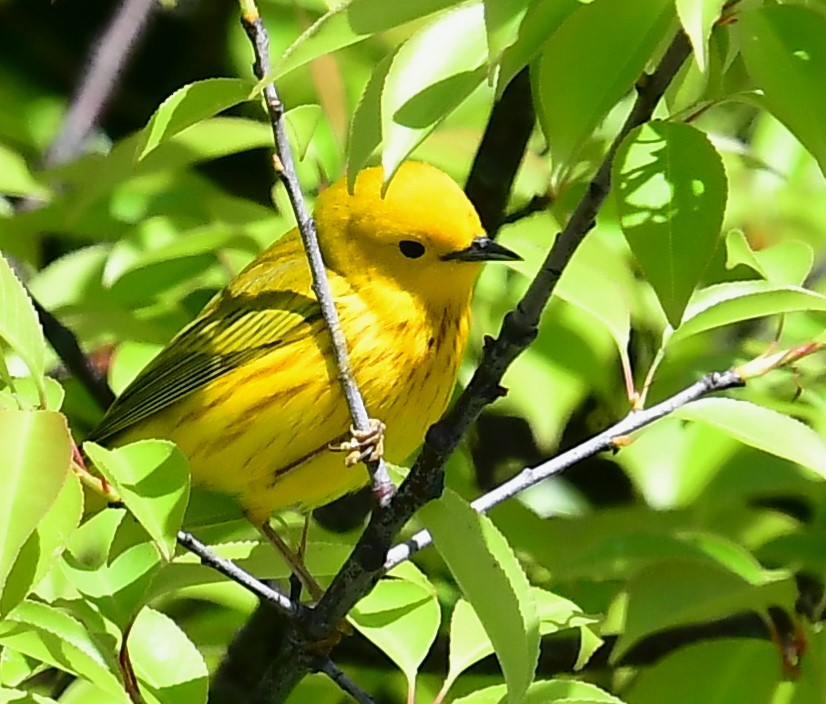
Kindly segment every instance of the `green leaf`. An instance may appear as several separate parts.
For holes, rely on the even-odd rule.
[[[151,541],[143,530],[130,532],[129,522],[134,520],[122,509],[107,509],[95,515],[78,530],[62,562],[62,571],[77,590],[96,606],[103,616],[125,631],[147,599],[152,581],[162,564],[157,546]]]
[[[559,178],[576,163],[579,150],[611,109],[632,87],[663,38],[674,13],[672,0],[636,0],[632,2],[616,2],[612,0],[595,0],[573,12],[550,37],[543,50],[538,64],[535,85],[541,125],[548,141],[555,173]],[[623,27],[633,27],[635,31],[618,31]],[[599,51],[586,51],[585,47],[599,47]]]
[[[292,43],[267,77],[261,83],[266,83],[310,62],[314,59],[358,42],[372,35],[398,27],[455,5],[455,0],[418,0],[414,3],[402,2],[389,3],[384,0],[351,0],[338,5],[324,15]]]
[[[810,272],[814,262],[814,252],[811,246],[804,242],[797,240],[783,241],[765,249],[753,250],[743,232],[739,230],[733,230],[726,237],[727,256],[726,267],[733,270],[739,264],[747,266],[772,283],[793,286],[801,286]]]
[[[102,650],[95,638],[81,622],[63,611],[49,605],[25,600],[13,610],[0,624],[0,644],[40,660],[57,668],[89,680],[108,693],[113,703],[129,704],[129,700],[121,685],[118,675],[119,669],[113,650]]]
[[[442,696],[447,692],[459,675],[477,662],[494,652],[493,646],[479,618],[470,603],[464,599],[459,599],[455,605],[451,616],[450,629],[449,664],[447,675],[441,691]]]
[[[144,440],[111,451],[93,443],[84,443],[84,451],[114,488],[126,506],[156,542],[165,560],[171,560],[175,550],[177,533],[180,529],[189,496],[190,476],[186,457],[173,443],[161,440]]]
[[[18,378],[12,378],[13,387],[6,386],[0,380],[0,408],[11,410],[18,410],[22,408],[37,408],[42,401],[39,395],[40,391],[32,377],[26,377]],[[45,407],[41,410],[59,411],[62,405],[66,392],[59,382],[50,377],[45,377],[44,381],[45,397]]]
[[[465,599],[460,599],[455,605],[452,615],[450,629],[449,669],[440,693],[443,697],[459,675],[473,665],[494,652],[493,646],[472,606]],[[574,628],[580,630],[581,652],[575,670],[582,666],[602,641],[599,637],[594,635],[587,626],[597,622],[596,618],[585,616],[576,604],[565,598],[542,589],[532,588],[540,622],[540,635],[544,636]]]
[[[814,263],[814,250],[808,243],[797,240],[787,240],[754,253],[765,273],[768,280],[776,283],[794,286],[802,286],[810,273]]]
[[[505,88],[521,69],[529,64],[539,52],[545,42],[562,22],[575,10],[581,6],[580,0],[555,0],[551,2],[534,2],[530,4],[521,22],[516,40],[503,51],[496,80],[496,99],[500,98]]]
[[[354,627],[387,655],[402,671],[407,679],[409,691],[413,693],[418,669],[428,652],[438,633],[441,618],[441,614],[435,590],[431,584],[392,577],[415,567],[410,565],[403,571],[394,570],[393,574],[379,582],[374,589],[355,606],[348,617]]]
[[[705,398],[690,403],[674,412],[677,417],[710,425],[722,431],[742,443],[798,464],[826,478],[826,445],[818,433],[794,418],[746,401],[724,398]]]
[[[486,73],[485,63],[487,52],[483,7],[479,4],[470,4],[445,14],[406,41],[398,50],[387,73],[381,98],[381,118],[383,146],[382,162],[385,180],[389,180],[402,161],[431,133],[442,119],[470,95],[484,80]]]
[[[386,79],[393,62],[394,54],[389,54],[375,68],[361,95],[351,120],[350,135],[348,144],[347,165],[348,188],[352,191],[359,171],[364,167],[368,160],[382,142],[382,96]]]
[[[288,136],[295,155],[298,160],[303,160],[310,145],[319,123],[324,113],[320,105],[310,104],[295,107],[285,113],[284,120]]]
[[[45,198],[49,192],[32,174],[25,160],[21,155],[4,144],[0,143],[0,193],[15,196],[24,196],[40,198]]]
[[[763,613],[768,606],[776,605],[793,609],[797,593],[793,577],[783,573],[773,574],[766,571],[760,583],[753,584],[722,566],[706,559],[693,559],[677,558],[653,563],[635,575],[628,583],[628,604],[624,629],[611,656],[612,662],[618,662],[634,643],[653,633],[686,625],[719,619],[743,611],[753,610]]]
[[[440,499],[423,507],[419,513],[420,518],[433,537],[435,546],[446,563],[465,597],[473,606],[493,645],[507,683],[510,702],[519,702],[533,680],[539,649],[539,621],[530,587],[521,566],[502,535],[488,518],[478,514],[454,492],[447,490]]]
[[[52,505],[22,546],[7,576],[0,600],[0,616],[4,615],[21,602],[30,591],[34,587],[42,580],[54,562],[63,552],[81,518],[83,509],[83,495],[80,482],[75,475],[69,474]]]
[[[15,687],[24,682],[36,674],[46,669],[46,665],[36,660],[16,651],[6,648],[0,651],[0,684],[4,687]]]
[[[681,24],[692,45],[696,62],[701,72],[705,73],[708,66],[708,42],[714,24],[719,17],[726,0],[676,0],[676,9]]]
[[[599,619],[587,615],[573,602],[561,596],[539,588],[532,588],[540,623],[540,635],[544,636],[575,628],[579,631],[580,645],[578,656],[573,669],[578,670],[584,666],[593,654],[603,643],[602,639],[590,628],[591,624],[597,624]]]
[[[484,14],[488,48],[488,60],[492,67],[499,59],[502,53],[516,41],[519,35],[519,29],[529,7],[532,3],[531,0],[484,0]]]
[[[752,704],[769,704],[777,699],[773,698],[781,672],[777,649],[771,642],[750,638],[708,640],[683,646],[668,654],[651,666],[641,669],[635,678],[628,692],[629,700],[635,704],[661,704],[666,691],[668,704],[695,704],[699,702],[740,702]]]
[[[621,144],[613,165],[614,192],[622,230],[647,279],[654,287],[661,305],[671,325],[677,327],[690,298],[717,246],[727,198],[727,181],[721,159],[704,134],[685,124],[656,122],[644,125],[632,131]]]
[[[799,311],[826,311],[826,296],[813,291],[791,286],[784,286],[764,281],[748,281],[717,284],[697,292],[686,310],[682,323],[669,338],[669,344],[679,340],[683,340],[697,333],[743,321],[766,316]]]
[[[58,704],[57,700],[31,692],[20,690],[0,688],[0,704]]]
[[[533,683],[522,700],[522,704],[624,704],[621,700],[590,683],[573,680],[546,680]],[[453,700],[453,704],[503,704],[508,701],[509,690],[506,685],[496,685],[475,692],[467,696]]]
[[[19,558],[25,562],[17,568],[29,571],[32,580],[39,557],[30,550],[37,545],[33,542],[26,551],[20,552],[57,499],[68,477],[72,454],[72,444],[65,418],[62,414],[50,411],[0,411],[0,486],[0,589],[4,589],[6,581]],[[21,587],[19,573],[13,587],[14,599],[19,599]],[[3,594],[1,603],[4,611],[11,607],[13,599]]]
[[[826,72],[826,17],[816,10],[796,5],[763,6],[739,14],[735,29],[747,70],[763,93],[762,100],[770,111],[789,128],[816,159],[822,171],[826,175],[826,127],[822,118],[826,111],[826,83],[822,80]]]
[[[617,256],[610,252],[595,239],[586,239],[571,261],[561,278],[555,294],[572,305],[598,320],[609,332],[616,345],[619,356],[622,360],[627,360],[630,332],[631,304],[630,281],[624,281],[625,266],[620,263]]]
[[[119,186],[134,179],[169,170],[181,170],[192,164],[230,154],[272,145],[272,132],[268,125],[251,119],[228,117],[215,117],[194,124],[161,143],[142,160],[135,163],[134,154],[141,134],[134,134],[117,142],[108,155],[93,154],[52,170],[50,174],[71,189],[71,200],[63,204],[65,211],[60,220],[75,221],[94,204],[112,192]]]
[[[249,99],[254,85],[251,81],[237,78],[212,78],[191,83],[179,89],[163,101],[140,134],[135,150],[134,157],[136,161],[140,161],[161,144],[193,124],[209,118],[226,109]]]
[[[5,343],[21,358],[26,365],[37,386],[41,405],[45,407],[45,342],[40,324],[32,302],[25,289],[4,257],[0,255],[0,342]]]
[[[143,696],[148,704],[198,704],[206,701],[208,684],[208,671],[202,656],[180,628],[168,616],[149,608],[144,608],[138,616],[129,634],[128,647],[131,660]]]

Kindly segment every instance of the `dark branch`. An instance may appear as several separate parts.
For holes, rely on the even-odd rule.
[[[499,101],[494,105],[471,168],[465,188],[466,193],[479,214],[484,229],[493,238],[505,221],[505,212],[511,189],[535,123],[535,115],[532,102],[528,68],[524,67],[505,88]]]
[[[241,585],[264,601],[276,607],[287,616],[296,617],[303,611],[303,607],[291,601],[288,597],[255,578],[229,560],[220,557],[211,552],[208,547],[191,534],[184,531],[178,531],[177,543],[199,557],[202,564],[219,572]]]
[[[102,409],[106,409],[114,402],[115,396],[105,379],[94,367],[87,356],[83,352],[74,334],[38,302],[29,292],[46,338],[56,353],[63,362],[68,370],[90,394]]]
[[[374,700],[356,684],[341,670],[328,657],[324,661],[318,671],[325,673],[334,682],[347,694],[348,694],[360,704],[374,704]]]
[[[617,440],[656,421],[683,406],[708,394],[745,385],[737,371],[730,370],[725,372],[712,372],[672,397],[648,409],[633,412],[614,426],[573,448],[534,468],[526,468],[506,482],[472,502],[473,508],[481,513],[486,513],[499,504],[546,479],[600,452],[616,448]],[[403,543],[396,546],[389,551],[384,570],[388,571],[433,542],[429,532],[422,530]]]

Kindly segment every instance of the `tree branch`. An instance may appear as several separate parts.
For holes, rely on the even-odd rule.
[[[289,626],[278,655],[257,690],[253,701],[263,704],[284,701],[297,684],[312,670],[312,661],[308,654],[311,643],[325,641],[358,600],[371,589],[382,573],[386,554],[394,537],[418,509],[441,492],[444,464],[482,409],[499,396],[501,376],[514,360],[534,339],[540,316],[566,266],[578,246],[593,226],[595,218],[609,191],[612,161],[621,141],[635,127],[649,120],[666,87],[690,53],[690,45],[684,34],[679,31],[653,75],[642,81],[631,113],[610,148],[593,181],[551,249],[540,271],[515,309],[506,316],[498,338],[486,347],[482,361],[468,386],[446,416],[428,431],[424,446],[411,471],[387,509],[375,511],[352,553],[315,609]]]
[[[348,694],[360,704],[374,704],[374,700],[365,692],[347,675],[339,668],[327,656],[318,671],[327,674],[329,678],[339,686],[342,691]]]
[[[81,152],[86,140],[98,121],[114,91],[116,81],[134,50],[152,14],[158,7],[157,0],[124,0],[99,39],[93,47],[91,57],[81,83],[71,102],[57,134],[46,152],[44,163],[48,166],[62,164],[71,160]]]
[[[311,270],[313,283],[312,288],[319,302],[324,320],[330,333],[339,379],[356,429],[364,434],[371,431],[371,422],[361,394],[352,373],[346,339],[342,330],[330,287],[318,241],[315,223],[308,210],[302,194],[296,173],[294,160],[283,119],[284,108],[274,83],[269,83],[262,89],[274,136],[277,155],[273,160],[276,176],[285,187],[296,217],[300,234]],[[254,0],[240,0],[242,12],[241,22],[252,44],[255,57],[253,67],[256,77],[263,79],[269,71],[269,38]],[[383,460],[365,462],[373,482],[374,494],[381,506],[386,506],[394,489]]]
[[[579,445],[534,468],[526,468],[510,479],[472,502],[472,506],[478,513],[486,513],[499,504],[546,479],[600,452],[616,448],[617,440],[652,423],[657,420],[672,413],[677,409],[708,394],[744,385],[744,381],[734,369],[723,372],[713,372],[706,375],[689,387],[668,399],[648,409],[631,412],[618,423]],[[388,553],[383,570],[388,571],[432,543],[432,538],[426,530],[422,530],[403,543],[395,546]]]
[[[479,214],[483,227],[490,237],[494,238],[499,229],[506,221],[505,212],[510,192],[535,123],[535,114],[531,97],[529,70],[526,66],[513,79],[504,90],[500,99],[494,104],[481,141],[477,150],[465,187],[465,192]]]
[[[273,605],[286,615],[292,617],[297,617],[305,607],[294,602],[277,590],[273,589],[248,573],[230,560],[222,558],[216,555],[203,543],[186,531],[179,531],[177,535],[177,542],[183,547],[199,557],[202,564],[215,570],[236,582],[267,603]]]

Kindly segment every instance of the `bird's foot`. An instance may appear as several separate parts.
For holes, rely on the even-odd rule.
[[[364,461],[377,462],[383,457],[384,447],[384,432],[386,428],[385,424],[376,419],[369,419],[370,428],[363,431],[351,426],[350,430],[351,438],[341,443],[330,443],[329,448],[334,451],[346,452],[345,465],[349,467]]]

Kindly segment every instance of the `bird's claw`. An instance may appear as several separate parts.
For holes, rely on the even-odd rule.
[[[349,467],[364,461],[375,462],[380,460],[383,456],[384,432],[386,428],[385,424],[376,419],[369,419],[370,427],[366,430],[360,430],[351,426],[349,439],[341,443],[330,443],[329,448],[334,451],[346,452],[345,465]]]

